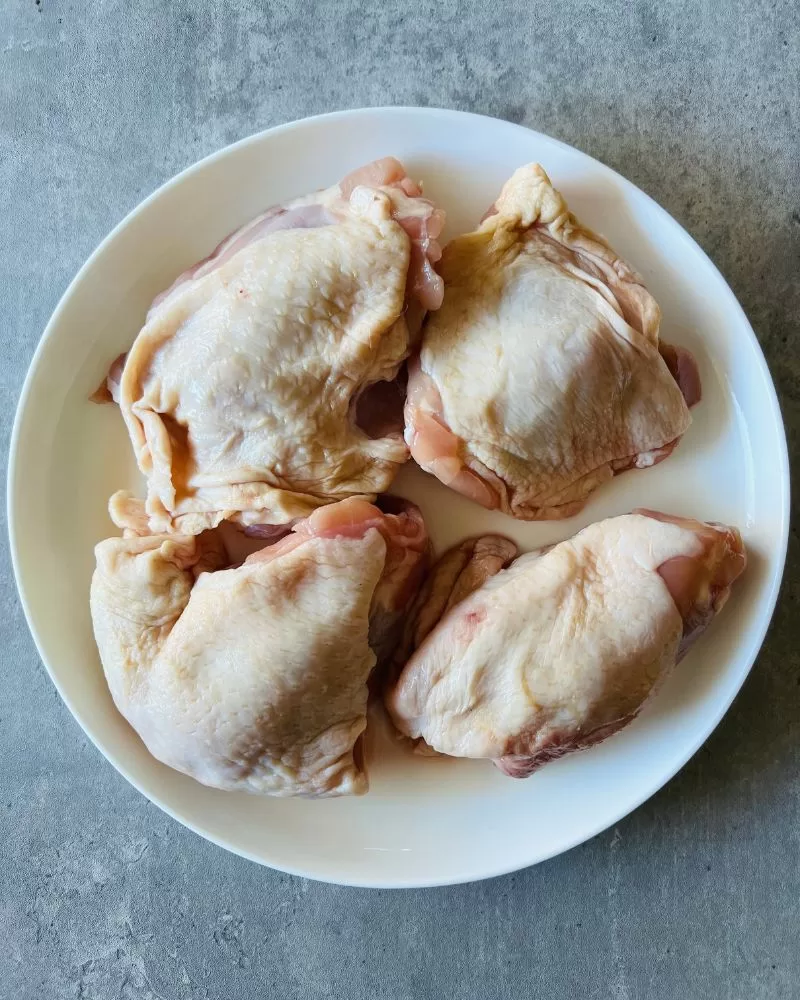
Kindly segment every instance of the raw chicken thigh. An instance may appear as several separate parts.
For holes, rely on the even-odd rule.
[[[660,309],[639,278],[602,239],[578,224],[540,166],[534,164],[516,170],[478,230],[453,240],[443,251],[440,269],[445,285],[444,304],[426,322],[420,356],[411,369],[406,407],[406,439],[416,462],[443,482],[481,504],[525,520],[569,517],[578,512],[594,489],[623,470],[650,466],[668,456],[690,423],[689,407],[700,398],[699,376],[690,353],[659,343]]]
[[[504,773],[522,778],[550,760],[597,743],[629,722],[687,648],[725,603],[732,583],[745,568],[745,553],[739,533],[732,528],[643,510],[593,524],[565,542],[522,556],[480,586],[480,580],[513,557],[513,547],[498,550],[499,539],[481,540],[446,556],[434,570],[424,590],[434,603],[423,622],[424,604],[416,609],[416,621],[406,630],[418,647],[385,699],[398,730],[446,755],[492,759]],[[448,593],[457,590],[461,601],[448,603]],[[486,564],[486,551],[495,551],[494,565]],[[483,560],[476,573],[469,563],[479,557]]]
[[[107,539],[96,547],[97,566],[91,586],[91,607],[96,639],[114,702],[156,758],[210,786],[276,795],[322,796],[364,792],[368,788],[359,743],[365,729],[369,678],[378,657],[393,647],[402,614],[414,595],[427,557],[427,535],[418,509],[390,497],[387,513],[355,497],[317,510],[274,544],[251,538],[228,522],[197,536],[161,535]]]
[[[230,517],[245,523],[283,523],[308,514],[317,506],[353,495],[375,495],[385,490],[408,455],[402,432],[402,390],[391,386],[418,333],[423,313],[441,303],[442,283],[431,264],[440,254],[436,240],[445,219],[394,159],[386,158],[355,172],[333,187],[270,210],[227,238],[208,259],[190,269],[152,303],[146,322],[127,355],[111,368],[106,391],[118,401],[148,488],[145,505],[123,492],[112,497],[111,516],[118,525],[139,530],[197,533]],[[394,418],[386,413],[387,401],[394,404]]]

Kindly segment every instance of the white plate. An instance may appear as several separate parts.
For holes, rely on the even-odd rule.
[[[18,586],[37,648],[65,702],[94,743],[130,782],[176,819],[223,847],[270,866],[322,880],[367,886],[421,886],[474,880],[518,869],[565,851],[613,824],[660,788],[700,746],[723,715],[754,662],[775,604],[786,550],[788,523],[788,459],[780,413],[766,364],[747,319],[716,268],[680,226],[648,197],[613,171],[560,142],[509,123],[452,111],[398,108],[342,112],[289,124],[252,137],[211,156],[168,183],[129,215],[98,248],[67,290],[44,333],[25,384],[14,429],[9,480],[10,533]],[[448,213],[448,236],[473,227],[516,166],[540,160],[581,220],[600,232],[641,271],[664,312],[663,337],[692,349],[700,364],[705,396],[675,456],[652,470],[623,474],[597,494],[580,517],[560,523],[527,525],[479,509],[408,466],[395,488],[420,503],[438,548],[486,528],[506,533],[528,548],[570,535],[589,522],[642,505],[740,526],[751,557],[747,573],[721,617],[677,669],[655,701],[633,725],[601,746],[550,765],[526,781],[508,780],[486,762],[424,760],[404,755],[372,734],[371,792],[362,798],[327,801],[273,800],[210,790],[154,761],[114,708],[101,671],[90,625],[88,594],[95,542],[114,532],[106,514],[106,498],[119,487],[142,489],[117,411],[87,402],[111,362],[135,338],[150,300],[187,266],[210,251],[222,237],[268,205],[329,184],[358,164],[389,153],[400,158]]]

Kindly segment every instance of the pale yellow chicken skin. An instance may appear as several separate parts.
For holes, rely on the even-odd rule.
[[[413,592],[413,582],[427,551],[427,536],[417,511],[386,515],[364,501],[350,500],[319,510],[283,539],[241,560],[227,550],[218,529],[199,536],[163,535],[107,539],[96,547],[97,566],[91,585],[91,608],[95,635],[109,686],[117,706],[157,759],[213,787],[275,795],[323,796],[364,793],[368,785],[358,741],[366,726],[368,682],[379,652]]]
[[[520,519],[562,518],[576,514],[594,489],[623,469],[652,465],[667,455],[690,424],[689,409],[676,377],[689,383],[683,387],[693,403],[700,387],[690,354],[670,349],[675,363],[675,378],[659,352],[660,309],[635,272],[600,238],[578,223],[539,165],[520,167],[504,187],[491,213],[475,231],[455,239],[444,248],[440,269],[445,285],[444,303],[426,322],[419,360],[411,372],[406,409],[406,439],[418,464],[448,485],[491,509],[499,509]]]
[[[357,418],[359,396],[372,385],[393,380],[410,349],[409,310],[436,307],[442,283],[429,263],[439,254],[435,239],[444,219],[393,159],[360,170],[339,185],[272,210],[228,238],[207,261],[196,265],[155,301],[111,388],[126,423],[139,467],[148,481],[145,504],[124,492],[111,498],[111,516],[119,526],[144,531],[176,531],[193,535],[230,517],[246,523],[282,523],[307,515],[319,505],[355,495],[373,496],[385,491],[408,456],[399,411],[395,427],[363,428]]]
[[[398,730],[441,753],[459,757],[490,758],[507,774],[522,778],[547,761],[598,742],[630,722],[688,646],[726,602],[731,584],[745,568],[745,557],[740,535],[733,529],[644,511],[603,521],[548,549],[523,555],[499,572],[513,557],[513,547],[474,546],[468,555],[484,562],[483,570],[470,570],[461,549],[460,578],[452,573],[454,558],[449,553],[434,571],[425,589],[436,610],[433,616],[418,607],[414,615],[426,624],[421,634],[410,629],[417,647],[385,701]],[[449,590],[464,592],[464,574],[474,578],[478,588],[453,605],[447,599]]]

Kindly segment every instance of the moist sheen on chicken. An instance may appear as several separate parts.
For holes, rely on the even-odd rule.
[[[509,776],[523,777],[554,758],[599,742],[631,721],[689,645],[723,606],[732,584],[746,566],[740,534],[733,528],[643,511],[595,523],[568,540],[544,550],[523,555],[503,569],[513,557],[514,547],[497,539],[482,540],[447,555],[434,570],[424,590],[434,609],[419,605],[406,631],[416,648],[385,700],[399,732],[447,755],[490,759]],[[448,600],[451,592],[461,596],[456,604]]]
[[[365,729],[369,678],[379,656],[392,647],[400,619],[416,590],[427,554],[427,535],[418,509],[398,500],[388,514],[360,499],[350,499],[319,509],[282,538],[267,547],[227,522],[198,536],[156,535],[109,539],[98,544],[90,597],[94,631],[114,702],[156,758],[210,786],[275,795],[323,796],[365,792],[367,784],[359,742]]]
[[[440,256],[437,241],[444,219],[395,159],[387,158],[356,171],[334,187],[270,210],[229,237],[206,259],[184,273],[152,303],[145,324],[125,358],[111,368],[107,391],[119,404],[148,490],[145,504],[122,492],[111,501],[112,518],[123,527],[194,534],[229,517],[245,523],[280,523],[308,515],[317,506],[353,495],[375,495],[386,490],[408,453],[402,434],[402,393],[391,387],[419,329],[423,313],[441,303],[442,283],[431,264]],[[386,399],[395,403],[396,419],[384,413]]]
[[[492,211],[475,232],[456,238],[444,249],[439,270],[446,284],[443,305],[426,322],[419,359],[411,369],[406,407],[406,439],[416,462],[443,482],[490,509],[499,509],[520,519],[562,518],[576,514],[594,489],[620,471],[652,465],[667,456],[690,425],[689,406],[700,398],[699,376],[690,353],[659,343],[660,309],[633,270],[603,240],[579,224],[540,166],[531,165],[519,169],[504,187]]]

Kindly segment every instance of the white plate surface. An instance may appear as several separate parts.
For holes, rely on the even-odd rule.
[[[612,170],[560,142],[510,123],[451,111],[401,108],[348,111],[300,121],[254,136],[204,160],[165,185],[128,216],[90,257],[59,303],[35,355],[20,402],[12,443],[8,498],[12,551],[20,593],[39,652],[67,706],[103,754],[144,794],[179,821],[225,848],[273,867],[323,880],[367,886],[419,886],[468,881],[515,870],[558,854],[607,828],[650,796],[682,766],[711,732],[743,683],[763,639],[777,597],[788,533],[788,465],[785,437],[773,385],[752,329],[720,273],[682,228],[652,200]],[[107,497],[118,488],[142,489],[118,412],[86,401],[116,355],[131,344],[151,299],[188,265],[207,254],[226,234],[270,204],[328,185],[361,163],[386,154],[397,155],[448,215],[447,237],[473,227],[516,166],[540,160],[579,218],[603,234],[641,273],[663,309],[662,337],[691,349],[699,362],[705,392],[692,426],[672,458],[648,471],[627,473],[599,492],[577,519],[546,524],[525,524],[478,509],[414,468],[405,467],[394,490],[419,502],[438,550],[476,531],[502,531],[528,549],[570,535],[589,522],[644,506],[738,525],[751,555],[748,572],[723,613],[636,722],[597,748],[553,763],[524,782],[505,778],[487,762],[425,760],[404,754],[377,729],[370,737],[370,792],[366,797],[328,801],[276,800],[210,790],[156,762],[116,711],[105,684],[91,630],[87,599],[95,542],[114,532],[106,513]]]

